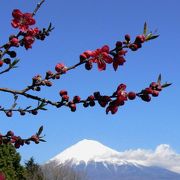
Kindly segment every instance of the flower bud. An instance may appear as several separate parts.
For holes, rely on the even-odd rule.
[[[67,91],[66,90],[62,90],[59,92],[60,96],[67,95]]]
[[[11,47],[12,46],[18,47],[19,46],[19,42],[18,38],[14,37],[10,40]]]
[[[20,146],[20,143],[18,142],[17,141],[14,145],[17,150]]]
[[[139,43],[143,43],[145,40],[146,39],[144,35],[138,35],[135,40],[135,42]]]
[[[128,34],[125,35],[125,39],[128,43],[130,40],[130,35]]]
[[[156,82],[152,82],[150,85],[150,86],[152,89],[156,89],[158,87],[158,83]]]
[[[50,81],[45,81],[46,86],[51,87],[52,86],[52,82]]]
[[[32,135],[30,139],[33,141],[36,141],[38,139],[37,135]]]
[[[16,52],[14,51],[8,51],[7,53],[11,58],[15,58],[16,56]]]
[[[79,96],[74,96],[73,101],[75,103],[79,103],[81,99]]]
[[[83,104],[83,105],[85,108],[89,106],[89,103],[85,101]]]
[[[87,70],[91,70],[92,68],[92,63],[89,61],[88,60],[85,64],[86,71]]]
[[[151,97],[147,94],[142,95],[140,96],[143,101],[150,102],[151,101]]]
[[[51,71],[47,71],[46,74],[46,78],[48,78],[53,75],[53,72]]]
[[[95,101],[90,101],[89,104],[91,107],[95,106]]]
[[[129,48],[133,51],[136,51],[138,49],[138,45],[136,44],[130,44]]]
[[[153,91],[152,88],[148,87],[150,88],[145,88],[147,89],[143,90],[143,93],[148,94],[152,94]]]
[[[122,42],[121,41],[117,41],[116,44],[116,45],[117,48],[121,48],[122,46]]]
[[[60,75],[56,75],[55,78],[56,79],[60,79]]]
[[[69,96],[67,95],[62,95],[62,100],[64,101],[68,101],[69,100]]]
[[[12,131],[8,131],[6,135],[9,136],[14,136],[14,132]]]
[[[34,115],[37,115],[38,113],[39,112],[35,109],[34,109],[30,112]]]
[[[94,96],[97,100],[98,99],[101,97],[100,92],[94,92]]]
[[[132,92],[129,92],[128,95],[128,99],[130,100],[134,100],[136,97],[136,93]]]
[[[9,64],[11,63],[11,59],[9,58],[5,58],[4,61],[4,63]]]
[[[92,95],[91,95],[86,99],[89,101],[94,101],[95,97]]]
[[[12,117],[12,111],[10,110],[6,112],[6,116],[8,117]]]
[[[20,113],[20,115],[24,116],[25,115],[25,111],[21,110],[19,111]]]
[[[64,64],[60,63],[55,66],[55,70],[60,73],[64,73],[68,70],[67,69]]]
[[[76,104],[72,103],[70,106],[72,112],[75,112],[76,110]]]

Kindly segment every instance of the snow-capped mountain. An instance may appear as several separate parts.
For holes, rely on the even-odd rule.
[[[127,162],[118,158],[120,155],[120,153],[110,148],[105,146],[97,141],[84,139],[84,140],[81,141],[67,149],[50,160],[51,161],[56,161],[58,165],[59,164],[66,163],[64,162],[70,161],[74,164],[78,165],[82,163],[83,161],[86,165],[87,163],[92,161],[95,162],[108,162],[122,164],[126,164]]]
[[[84,172],[87,176],[84,180],[180,180],[180,174],[171,171],[160,167],[150,166],[146,166],[139,161],[122,159],[121,153],[109,148],[98,142],[93,140],[89,140],[85,139],[70,147],[65,150],[64,151],[48,161],[46,164],[54,163],[56,167],[62,167],[62,165],[69,166],[77,172]]]

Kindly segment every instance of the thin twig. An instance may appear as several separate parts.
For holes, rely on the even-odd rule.
[[[12,68],[10,65],[8,68],[0,72],[0,74],[6,73],[7,72],[11,70]]]
[[[35,15],[41,6],[45,1],[46,0],[41,0],[41,2],[37,4],[37,5],[35,9],[32,14],[32,16],[36,16]]]
[[[74,69],[79,66],[85,63],[87,61],[82,61],[84,62],[80,62],[72,66],[68,67],[66,71],[68,71]],[[34,85],[30,85],[28,86],[22,90],[20,90],[24,93],[30,90],[34,87]],[[56,73],[52,76],[61,75],[63,74],[61,73],[57,73],[59,72]],[[52,78],[53,77],[48,77],[50,78],[44,78],[42,81],[46,80],[44,79],[48,80]]]
[[[6,88],[0,88],[0,92],[1,91],[13,94],[13,95],[17,95],[18,94],[26,97],[27,98],[31,98],[31,99],[39,101],[45,103],[50,104],[54,106],[56,106],[59,104],[56,102],[54,102],[50,100],[36,96],[22,92],[23,91],[14,90]]]

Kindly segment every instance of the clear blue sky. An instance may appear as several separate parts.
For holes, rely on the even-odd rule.
[[[26,137],[33,134],[43,124],[47,142],[36,145],[25,146],[18,150],[21,153],[23,161],[28,159],[32,156],[41,164],[69,146],[85,138],[97,140],[119,151],[130,149],[142,148],[153,149],[159,144],[165,143],[170,145],[178,152],[180,152],[180,116],[179,112],[180,102],[180,75],[179,71],[180,67],[179,52],[180,28],[179,20],[180,14],[179,10],[180,4],[180,0],[169,0],[149,1],[139,0],[135,1],[109,0],[78,0],[74,1],[64,0],[47,0],[36,16],[37,27],[47,27],[50,21],[55,27],[55,29],[45,42],[37,41],[31,50],[27,51],[23,49],[18,49],[18,56],[21,60],[18,68],[5,75],[1,75],[1,87],[7,87],[15,89],[22,89],[31,83],[31,78],[37,74],[43,74],[48,70],[53,70],[56,63],[62,62],[68,66],[75,64],[78,60],[79,54],[88,49],[95,49],[105,44],[107,44],[114,48],[115,41],[123,39],[125,34],[128,33],[133,37],[141,33],[145,20],[148,24],[150,30],[157,30],[160,35],[158,39],[145,44],[138,52],[129,52],[126,57],[127,63],[115,73],[110,65],[105,72],[98,72],[96,67],[91,71],[87,71],[82,67],[70,72],[60,80],[54,81],[54,86],[50,88],[44,88],[38,95],[49,98],[57,101],[59,89],[67,89],[71,96],[79,94],[82,97],[86,97],[95,91],[99,90],[105,94],[111,93],[121,83],[127,83],[127,90],[133,90],[138,91],[149,85],[161,72],[163,81],[173,82],[173,85],[162,92],[158,98],[153,98],[150,103],[146,103],[138,99],[136,101],[128,102],[114,115],[106,115],[104,110],[97,105],[93,108],[84,109],[80,104],[74,114],[67,108],[57,109],[49,106],[48,111],[41,111],[38,116],[28,115],[23,117],[17,114],[11,118],[7,118],[2,112],[0,116],[0,131],[4,133],[9,129],[13,129],[15,133]],[[0,43],[2,44],[7,41],[8,35],[18,32],[10,26],[12,9],[18,8],[24,12],[32,12],[38,0],[2,0],[0,7],[1,26],[0,31]],[[8,106],[11,102],[11,97],[5,94],[0,92],[0,104],[5,104]],[[30,100],[23,99],[18,103],[27,105],[32,103]]]

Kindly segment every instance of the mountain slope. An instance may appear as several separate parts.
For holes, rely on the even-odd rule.
[[[62,165],[68,166],[72,168],[77,172],[83,172],[87,174],[87,178],[85,179],[92,180],[153,180],[180,180],[180,174],[173,172],[163,168],[150,166],[150,167],[142,165],[139,161],[127,161],[122,159],[120,153],[108,147],[107,147],[96,141],[90,140],[85,139],[72,146],[48,161],[47,164],[53,162],[56,167],[62,167]]]
[[[100,143],[96,141],[84,139],[84,140],[81,141],[74,145],[69,148],[68,148],[61,153],[54,157],[55,158],[50,159],[50,161],[56,161],[58,165],[59,164],[69,161],[73,161],[74,164],[78,164],[82,161],[86,163],[87,163],[90,161],[100,162],[105,161],[120,163],[127,163],[124,161],[119,159],[119,157],[120,153],[108,147],[107,147]]]

